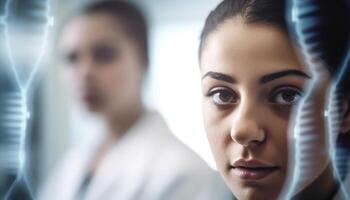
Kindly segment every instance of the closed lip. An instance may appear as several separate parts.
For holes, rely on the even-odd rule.
[[[252,160],[239,159],[233,163],[230,167],[234,174],[240,178],[240,179],[247,180],[257,180],[262,179],[268,176],[277,171],[278,167],[278,166],[268,163],[262,162],[258,160],[250,159]]]

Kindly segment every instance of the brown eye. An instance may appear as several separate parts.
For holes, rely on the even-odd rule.
[[[272,96],[271,100],[270,100],[272,103],[284,105],[293,105],[297,103],[300,99],[302,96],[302,91],[299,90],[299,89],[292,87],[284,87],[276,90]]]
[[[68,54],[64,56],[64,61],[69,65],[73,65],[77,63],[79,58],[78,55],[78,53],[76,52],[72,52],[68,53]]]
[[[232,104],[237,103],[237,96],[233,91],[226,89],[216,89],[210,93],[210,98],[211,96],[212,100],[216,105],[223,106],[231,105]]]
[[[98,46],[93,49],[92,54],[93,58],[96,63],[105,64],[111,63],[112,62],[116,59],[117,55],[118,54],[116,49],[112,47],[108,46]]]

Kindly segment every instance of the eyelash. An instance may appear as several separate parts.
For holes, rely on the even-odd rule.
[[[214,104],[221,107],[225,106],[229,106],[237,103],[238,101],[238,95],[231,89],[224,87],[216,87],[218,88],[211,89],[206,96],[211,98]],[[275,99],[279,97],[278,95],[282,95],[287,93],[285,92],[291,92],[295,95],[297,95],[301,98],[303,95],[303,91],[300,89],[296,87],[292,86],[280,86],[272,90],[272,95],[270,95],[269,99],[269,103],[284,106],[291,106],[295,104],[296,104],[297,100],[296,101],[293,95],[293,102],[291,103],[285,102],[287,103],[281,102],[277,102],[280,101]],[[219,103],[220,99],[215,99],[216,98],[220,98],[220,96],[220,95],[225,94],[223,93],[230,95],[228,100],[226,102],[222,101],[222,103]],[[281,98],[285,98],[285,96],[281,96]],[[215,96],[215,95],[219,95],[219,96]]]
[[[277,102],[276,97],[277,99],[279,94],[283,95],[283,91],[284,92],[292,92],[294,95],[297,95],[298,95],[300,99],[303,95],[303,91],[300,89],[296,87],[292,86],[280,86],[274,89],[273,90],[272,94],[269,99],[269,102],[273,104],[281,105],[286,106],[291,106],[295,105],[298,101],[298,99],[296,100],[294,100],[295,98],[295,96],[293,98],[293,102],[289,103],[283,103]],[[280,98],[284,98],[283,96]],[[287,93],[284,93],[285,94]]]
[[[215,105],[220,106],[228,106],[237,103],[238,99],[238,95],[231,89],[224,87],[220,87],[210,90],[206,96],[211,98],[211,99]],[[221,98],[219,97],[223,94],[230,95],[229,98],[230,98],[227,102],[226,104],[225,102],[219,103],[219,99],[214,99],[217,98]],[[220,95],[218,96],[215,95]]]

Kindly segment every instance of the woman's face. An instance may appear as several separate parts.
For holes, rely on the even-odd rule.
[[[69,84],[73,89],[73,93],[85,103],[90,111],[112,114],[116,112],[125,112],[126,109],[132,108],[133,104],[140,96],[140,89],[143,73],[143,68],[139,50],[132,40],[128,37],[120,23],[114,18],[106,14],[91,14],[75,18],[65,26],[59,39],[59,49],[64,61],[66,75]]]
[[[204,120],[207,135],[218,169],[233,193],[240,199],[270,199],[277,198],[286,177],[288,164],[287,137],[290,115],[293,107],[303,93],[303,87],[310,75],[296,54],[286,34],[271,25],[255,23],[250,24],[244,23],[242,19],[235,18],[226,21],[208,36],[202,53],[201,62]]]

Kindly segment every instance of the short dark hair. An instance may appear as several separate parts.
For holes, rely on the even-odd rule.
[[[110,0],[103,0],[101,1],[95,1],[91,3],[86,4],[85,6],[80,9],[78,15],[103,14],[107,14],[119,20],[128,36],[133,39],[140,49],[141,54],[142,58],[147,66],[149,61],[148,44],[148,34],[147,23],[145,18],[143,14],[137,7],[130,3],[124,1]]]

